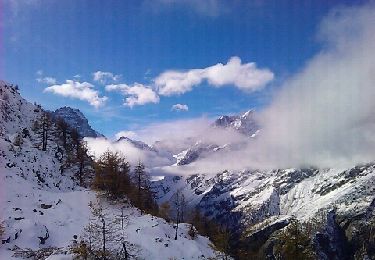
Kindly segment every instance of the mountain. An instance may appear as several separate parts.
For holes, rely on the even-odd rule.
[[[156,152],[156,150],[152,147],[145,143],[141,141],[134,140],[130,138],[126,137],[121,137],[115,142],[119,143],[124,141],[132,144],[135,148],[146,151],[151,151]]]
[[[247,136],[254,137],[259,130],[259,126],[255,118],[255,111],[253,110],[248,110],[248,111],[244,113],[241,115],[236,115],[232,116],[224,115],[215,120],[213,124],[214,127],[223,128],[230,128],[235,130]]]
[[[189,148],[189,149],[185,150],[178,154],[174,156],[176,158],[177,162],[176,164],[180,166],[189,164],[199,159],[204,158],[205,155],[207,155],[224,148],[225,147],[220,147],[216,144],[204,143],[200,141],[199,141]]]
[[[318,233],[314,234],[316,243],[324,243],[319,234],[323,234],[328,241],[339,238],[344,242],[339,245],[320,245],[324,247],[316,251],[323,257],[317,259],[347,259],[345,258],[336,258],[331,251],[346,252],[348,260],[350,255],[358,254],[362,249],[357,243],[364,239],[361,232],[368,223],[375,223],[375,163],[346,169],[290,169],[266,171],[252,170],[238,172],[226,171],[213,175],[198,174],[189,176],[167,176],[160,180],[153,183],[158,199],[160,203],[173,201],[177,192],[184,194],[188,208],[198,208],[206,216],[230,228],[233,232],[233,236],[240,240],[240,237],[250,244],[258,241],[258,251],[261,246],[267,246],[277,233],[289,224],[291,220],[296,218],[300,221],[315,221],[318,217],[321,221],[321,229]],[[352,247],[351,252],[346,251],[348,246]],[[332,233],[324,233],[327,228]],[[332,257],[328,256],[332,253]]]
[[[255,114],[254,110],[250,110],[240,115],[236,115],[232,116],[224,115],[218,118],[210,125],[214,128],[227,129],[231,129],[236,131],[246,136],[251,137],[255,137],[259,131],[259,126],[255,119]],[[180,152],[174,155],[177,161],[176,164],[180,166],[183,165],[187,165],[213,153],[220,151],[234,149],[238,149],[242,144],[238,144],[228,143],[223,145],[219,145],[214,143],[207,142],[206,140],[198,140],[192,145],[187,149]]]
[[[78,133],[83,137],[104,137],[104,136],[93,129],[92,128],[89,124],[87,119],[80,110],[65,106],[54,111],[52,114],[55,118],[59,117],[64,119],[67,124],[72,128],[77,129]]]
[[[178,240],[173,239],[176,233],[175,225],[161,218],[145,214],[125,201],[121,203],[109,200],[82,184],[78,174],[80,170],[79,163],[74,160],[78,155],[68,132],[65,137],[69,139],[65,145],[63,141],[64,134],[60,134],[60,129],[53,117],[39,105],[33,105],[21,97],[16,87],[8,83],[0,82],[0,195],[0,227],[2,243],[0,247],[0,259],[17,259],[21,258],[38,259],[75,259],[70,248],[77,246],[78,240],[85,236],[97,223],[101,228],[102,222],[92,222],[96,215],[92,205],[100,204],[102,215],[114,221],[110,228],[114,239],[107,241],[107,251],[119,251],[125,244],[131,259],[199,259],[220,257],[221,253],[213,249],[209,239],[199,235],[193,240],[189,234],[190,224],[180,223],[177,234]],[[85,168],[85,182],[90,181],[90,174],[93,170],[88,157],[85,157],[88,164]],[[82,122],[87,126],[87,120],[83,120],[73,122]],[[41,129],[47,129],[45,133],[41,134]],[[45,150],[42,142],[46,141]],[[72,111],[66,108],[62,111]]]

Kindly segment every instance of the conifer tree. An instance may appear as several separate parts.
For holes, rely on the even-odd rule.
[[[95,164],[95,168],[94,187],[98,189],[102,190],[106,192],[111,196],[115,198],[120,197],[127,194],[131,191],[130,178],[129,179],[130,166],[123,156],[116,152],[106,151],[99,159]]]
[[[62,142],[62,146],[63,144],[64,149],[67,149],[68,136],[69,130],[69,126],[63,118],[59,117],[56,120],[56,132],[57,136]]]
[[[84,179],[85,181],[85,176],[90,172],[91,164],[91,159],[88,155],[88,150],[86,142],[82,141],[81,140],[79,147],[77,157],[78,169],[77,176],[79,181],[79,185],[81,186],[85,186]]]
[[[40,143],[42,147],[41,147],[43,151],[47,150],[48,141],[51,140],[51,135],[53,131],[53,123],[51,117],[49,113],[44,111],[41,116],[38,120],[34,121],[33,128],[34,132],[39,136],[40,140],[39,145]]]

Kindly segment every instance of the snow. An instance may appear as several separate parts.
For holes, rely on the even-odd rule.
[[[51,260],[61,260],[74,259],[68,250],[73,241],[73,236],[80,238],[92,217],[89,203],[97,200],[97,195],[94,191],[79,187],[74,177],[75,168],[68,168],[61,174],[60,169],[61,164],[55,155],[57,145],[54,140],[49,141],[48,151],[42,151],[35,147],[34,142],[37,137],[31,130],[33,121],[41,115],[42,109],[22,99],[16,90],[0,82],[2,108],[7,107],[0,110],[0,166],[0,215],[5,227],[5,233],[1,239],[10,240],[0,246],[0,259],[13,259],[17,249],[26,249],[37,250],[43,248],[56,248],[55,253],[47,258]],[[125,211],[128,221],[123,234],[129,243],[133,245],[130,251],[137,259],[205,259],[211,257],[215,257],[220,253],[214,250],[208,238],[200,236],[193,240],[188,235],[189,225],[183,223],[179,225],[178,234],[178,239],[174,240],[175,229],[173,223],[168,223],[163,219],[148,215],[142,215],[138,209],[130,206]],[[119,215],[121,204],[105,201],[100,202],[106,205],[110,216],[114,218]],[[14,139],[24,128],[29,129],[32,136],[23,139],[23,144],[19,147],[13,144]],[[46,237],[47,231],[49,236],[44,244],[40,244],[40,237]]]

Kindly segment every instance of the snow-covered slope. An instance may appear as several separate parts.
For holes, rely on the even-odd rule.
[[[233,172],[226,171],[214,176],[210,175],[174,176],[167,176],[162,180],[154,182],[154,187],[158,194],[159,202],[170,201],[178,190],[183,192],[188,203],[188,207],[198,207],[208,216],[216,219],[222,223],[237,228],[243,228],[266,220],[271,217],[277,217],[294,216],[300,219],[308,219],[314,216],[318,211],[336,209],[338,214],[348,217],[359,215],[368,210],[375,198],[375,168],[374,164],[370,164],[345,170],[335,169],[292,169],[268,171],[255,171]]]
[[[59,247],[66,245],[74,234],[83,228],[88,217],[79,205],[87,205],[91,195],[77,187],[77,182],[74,176],[74,167],[68,167],[62,172],[62,163],[57,155],[57,143],[51,139],[46,152],[37,148],[37,137],[33,129],[33,122],[41,116],[43,111],[41,107],[29,103],[22,98],[13,86],[2,82],[0,86],[0,97],[1,103],[0,114],[2,119],[0,123],[1,132],[0,139],[0,150],[1,188],[0,205],[1,219],[4,223],[5,229],[0,255],[0,259],[9,259],[14,252],[8,249],[27,248],[39,248],[41,240],[37,237],[49,236],[42,247],[54,246]],[[20,136],[22,141],[16,144],[16,139]]]
[[[53,136],[49,137],[46,151],[41,150],[38,144],[38,136],[34,130],[34,121],[40,118],[44,111],[40,106],[34,105],[24,100],[13,86],[4,82],[0,82],[0,219],[5,229],[0,247],[0,259],[11,259],[17,257],[28,257],[34,259],[44,259],[53,254],[49,259],[72,259],[69,248],[75,240],[74,235],[79,239],[93,216],[88,203],[98,200],[95,192],[78,186],[77,169],[74,165],[65,165],[66,161],[61,159],[60,153],[65,152]],[[210,242],[207,238],[199,236],[195,239],[189,238],[187,224],[181,224],[178,233],[178,239],[174,240],[175,229],[172,223],[168,223],[163,219],[141,214],[136,208],[128,205],[125,211],[127,218],[126,228],[122,233],[130,246],[129,252],[135,259],[204,259],[210,257],[214,257],[219,253],[213,250]],[[119,203],[103,201],[107,206],[108,214],[114,218],[119,214]]]
[[[204,154],[209,154],[216,151],[220,149],[219,145],[214,144],[206,143],[199,141],[192,146],[188,149],[174,156],[175,157],[177,161],[176,165],[186,165],[204,157],[206,155]]]

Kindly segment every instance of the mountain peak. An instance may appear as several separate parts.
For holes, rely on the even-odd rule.
[[[66,106],[63,107],[56,110],[52,113],[54,117],[60,117],[64,119],[68,124],[71,127],[77,129],[77,130],[82,137],[103,137],[103,135],[94,130],[89,124],[88,120],[80,110]]]
[[[252,108],[241,115],[225,115],[221,116],[217,119],[215,121],[213,125],[214,127],[223,128],[230,128],[240,132],[241,133],[249,136],[253,136],[259,129],[259,127],[257,123],[254,118],[255,111]]]

